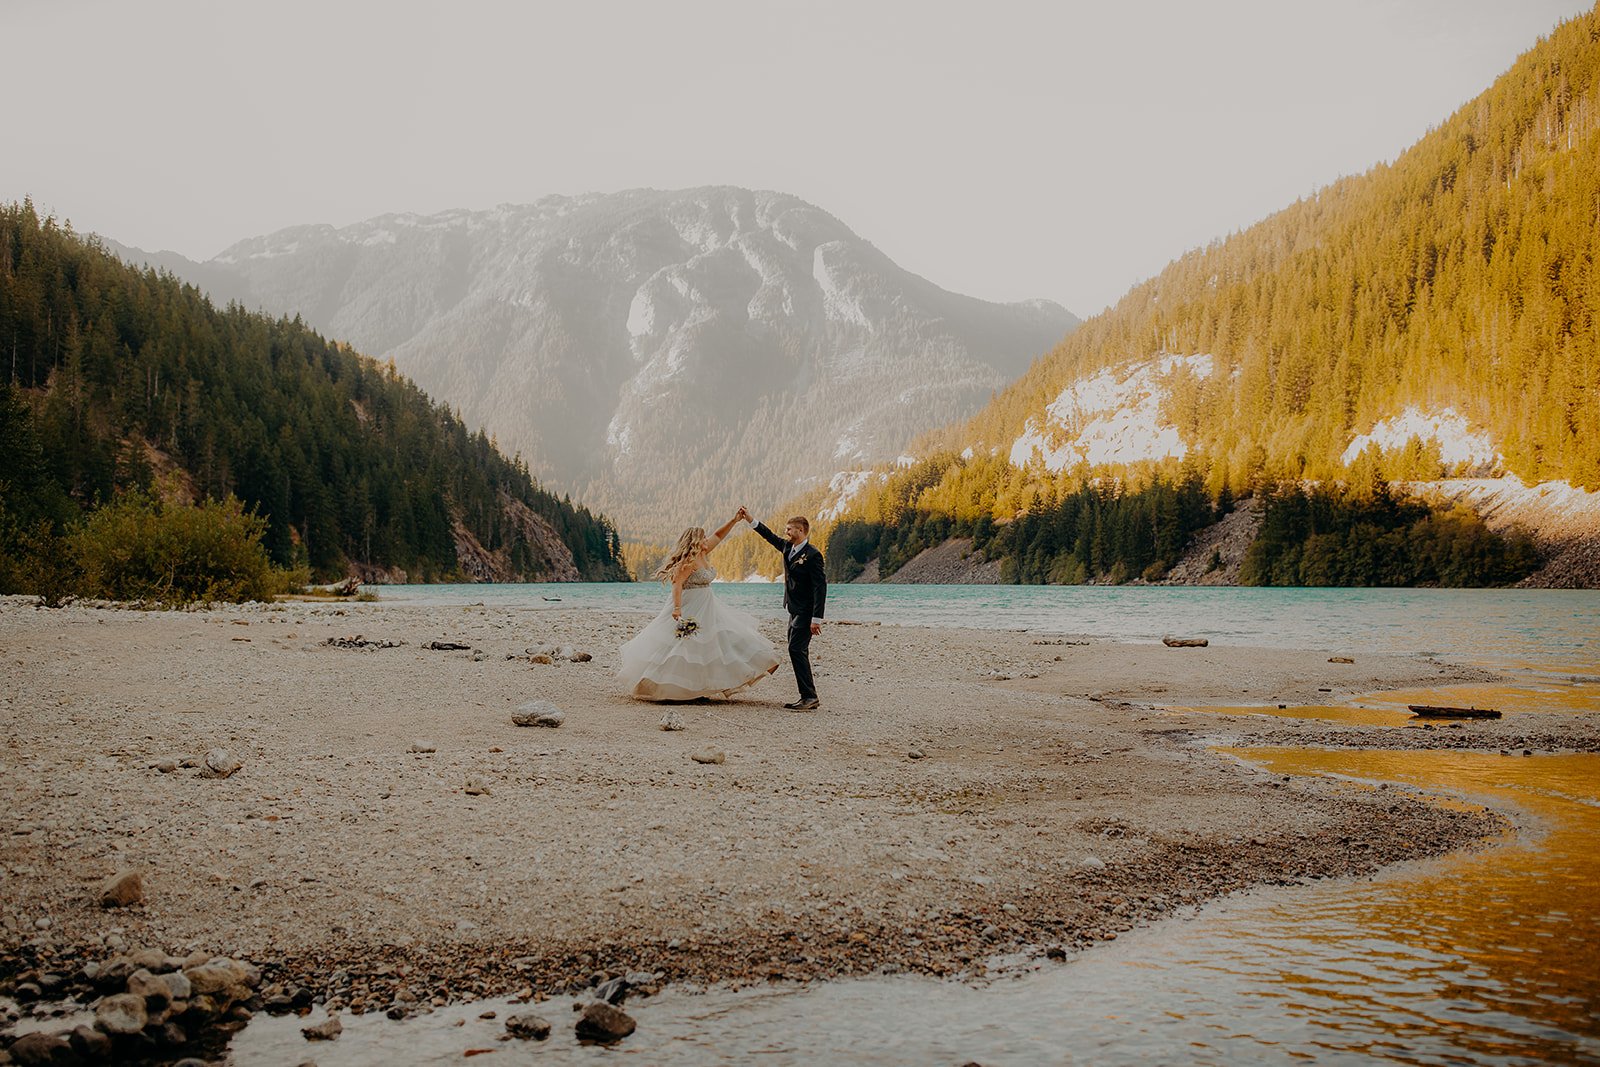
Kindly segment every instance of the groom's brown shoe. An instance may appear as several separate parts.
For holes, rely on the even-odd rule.
[[[785,709],[795,711],[811,711],[816,710],[820,707],[820,703],[818,699],[813,698],[811,699],[804,699],[782,705]]]

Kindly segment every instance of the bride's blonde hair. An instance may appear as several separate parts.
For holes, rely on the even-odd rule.
[[[690,527],[683,532],[669,558],[655,573],[654,577],[659,580],[670,581],[678,568],[686,561],[698,554],[701,545],[706,538],[705,530],[700,527]]]

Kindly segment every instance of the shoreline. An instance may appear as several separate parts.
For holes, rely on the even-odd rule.
[[[1106,641],[1038,646],[1032,634],[887,626],[831,627],[816,651],[823,712],[787,714],[788,672],[729,702],[677,706],[689,729],[660,732],[661,707],[627,701],[610,686],[617,647],[643,620],[633,613],[358,604],[283,603],[192,612],[36,611],[14,598],[0,602],[6,705],[0,979],[10,983],[147,946],[248,958],[287,999],[364,1012],[517,992],[552,995],[633,970],[688,984],[808,981],[890,971],[975,979],[997,954],[1073,952],[1184,907],[1247,887],[1371,873],[1388,864],[1471,847],[1505,828],[1503,816],[1442,809],[1400,788],[1364,797],[1319,780],[1280,781],[1210,750],[1214,744],[1571,750],[1600,749],[1597,715],[1545,715],[1532,733],[1519,718],[1431,732],[1160,711],[1151,703],[1314,702],[1331,683],[1341,695],[1502,677],[1411,656],[1364,656],[1336,669],[1323,653],[1229,647],[1190,651]],[[145,872],[146,902],[109,912],[90,899],[100,878],[130,866]],[[227,746],[245,766],[226,780],[157,765]],[[560,729],[512,727],[511,711],[533,698],[552,700],[568,714]],[[530,664],[522,650],[553,643],[593,653],[590,663]],[[323,642],[359,633],[402,645],[351,651]],[[708,745],[726,753],[720,766],[689,759]],[[461,639],[468,651],[426,650],[437,639]]]

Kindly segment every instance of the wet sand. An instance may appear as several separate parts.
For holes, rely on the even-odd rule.
[[[1387,863],[1465,847],[1504,827],[1498,816],[1429,805],[1405,790],[1354,791],[1250,768],[1207,742],[1332,743],[1504,749],[1530,741],[1514,720],[1433,731],[1318,726],[1160,709],[1172,705],[1327,702],[1377,690],[1494,682],[1493,674],[1412,657],[1357,656],[1355,664],[1329,664],[1327,652],[1056,642],[1050,635],[829,624],[813,647],[824,708],[809,715],[781,710],[793,687],[787,669],[731,701],[678,707],[685,731],[658,730],[664,708],[627,701],[612,682],[618,646],[646,621],[628,614],[302,603],[177,613],[74,607],[52,612],[0,598],[0,979],[72,967],[139,945],[227,954],[259,962],[269,978],[353,1012],[525,990],[540,994],[587,986],[596,975],[651,970],[667,981],[743,983],[899,971],[973,977],[995,954],[1079,949],[1190,904],[1249,885],[1368,873]],[[93,897],[101,878],[128,867],[143,871],[148,899],[135,907],[103,911]],[[1579,713],[1541,731],[1547,748],[1593,749],[1600,716]],[[227,747],[244,765],[226,780],[156,766]],[[511,713],[530,699],[549,699],[567,713],[560,729],[513,727]],[[530,664],[524,649],[565,644],[594,655],[590,663]],[[350,651],[323,642],[357,634],[400,646]],[[425,650],[432,640],[465,642],[470,651]],[[690,758],[708,747],[725,753],[720,765]]]

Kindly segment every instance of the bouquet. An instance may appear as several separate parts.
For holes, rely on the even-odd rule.
[[[699,628],[698,624],[693,618],[682,618],[677,622],[675,630],[676,637],[679,638],[690,636],[697,632]]]

